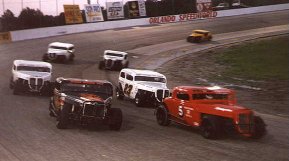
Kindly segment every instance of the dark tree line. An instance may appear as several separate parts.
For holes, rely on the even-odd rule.
[[[65,24],[64,12],[57,16],[53,16],[45,15],[39,10],[32,9],[28,8],[23,9],[17,18],[10,10],[6,10],[0,19],[0,32],[35,28],[46,27],[66,25]],[[172,15],[196,12],[196,0],[145,0],[146,7],[147,17],[154,17],[159,16]],[[288,0],[241,0],[241,4],[245,6],[256,6],[277,4],[284,3],[288,3]],[[224,2],[229,4],[230,9],[235,0],[212,0],[213,6],[217,5]],[[126,17],[128,18],[128,9],[126,9],[127,4],[125,4],[124,9]],[[107,20],[106,13],[105,9],[103,12],[104,20]],[[84,12],[81,13],[85,19]]]
[[[41,11],[37,9],[38,10],[31,9],[27,7],[28,8],[23,9],[18,17],[15,17],[15,16],[12,11],[8,10],[5,11],[1,18],[1,30],[4,31],[9,31],[27,29],[45,27],[47,27],[65,25],[64,20],[64,14],[62,13],[58,16],[54,16],[44,15]]]

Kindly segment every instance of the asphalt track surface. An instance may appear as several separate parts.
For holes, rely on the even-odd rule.
[[[151,45],[182,40],[194,29],[206,29],[218,34],[282,25],[288,25],[288,11],[284,11],[220,18],[172,24],[127,28],[62,36],[4,44],[0,45],[0,70],[1,74],[0,81],[0,104],[0,160],[23,160],[27,161],[54,160],[94,160],[122,161],[173,160],[273,160],[289,160],[288,151],[289,130],[288,123],[288,118],[265,114],[261,114],[268,127],[268,134],[263,138],[259,140],[246,139],[234,136],[230,136],[217,140],[206,140],[199,134],[198,130],[174,124],[168,127],[161,127],[156,122],[153,108],[138,108],[131,102],[114,100],[113,105],[122,109],[124,116],[123,126],[119,132],[111,131],[106,126],[100,126],[94,129],[82,127],[75,127],[65,130],[56,129],[56,120],[48,115],[48,104],[49,98],[35,95],[25,95],[15,96],[9,88],[9,79],[11,75],[11,64],[14,59],[41,60],[42,54],[46,52],[48,43],[55,41],[70,42],[76,45],[77,53],[75,62],[70,64],[53,64],[54,78],[59,76],[95,79],[107,79],[116,84],[118,71],[98,71],[97,65],[105,49],[128,51]],[[149,58],[149,55],[143,55],[131,54],[131,67],[143,64],[145,59]]]

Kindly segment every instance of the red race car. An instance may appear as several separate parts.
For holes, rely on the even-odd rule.
[[[247,137],[256,138],[260,138],[266,134],[266,126],[261,117],[255,116],[253,110],[236,105],[236,101],[235,92],[232,90],[215,86],[215,87],[180,86],[179,86],[174,88],[171,96],[164,99],[163,103],[158,106],[155,113],[158,124],[164,126],[168,126],[172,120],[173,121],[185,125],[200,128],[203,137],[209,139],[216,139],[226,132],[235,132]]]

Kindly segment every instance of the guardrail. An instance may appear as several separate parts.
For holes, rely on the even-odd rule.
[[[140,19],[134,19],[114,21],[110,21],[94,23],[82,24],[71,25],[43,28],[23,30],[14,31],[10,32],[11,36],[11,41],[17,41],[33,39],[42,38],[61,35],[78,33],[104,30],[120,28],[147,25],[151,25],[151,18],[142,18]],[[266,6],[246,8],[237,9],[229,10],[218,11],[215,17],[238,16],[236,15],[252,14],[256,13],[276,11],[281,10],[285,10],[289,9],[289,3],[283,4]],[[198,18],[193,19],[188,19],[181,22],[187,21],[197,20]],[[179,21],[170,21],[161,23],[166,23],[177,22]],[[180,15],[170,15],[176,17],[180,17]]]

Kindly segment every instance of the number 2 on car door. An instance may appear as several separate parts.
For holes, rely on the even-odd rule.
[[[130,95],[132,90],[133,86],[128,84],[125,84],[124,91],[124,92],[126,95]]]

